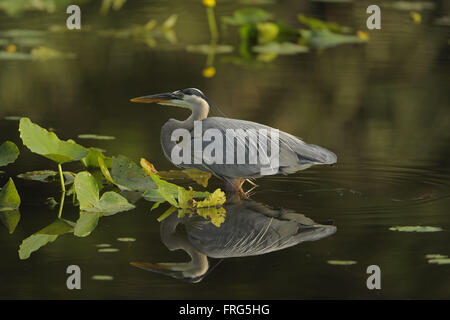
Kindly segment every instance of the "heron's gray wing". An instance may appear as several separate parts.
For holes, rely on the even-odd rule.
[[[294,136],[262,124],[249,121],[217,117],[202,119],[202,132],[206,133],[209,129],[221,134],[223,139],[220,144],[222,151],[222,163],[218,162],[216,157],[204,151],[202,156],[197,154],[197,164],[195,164],[195,152],[192,152],[193,161],[194,165],[186,166],[210,171],[221,177],[228,178],[249,178],[280,173],[289,174],[309,167],[316,164],[331,164],[336,162],[336,155],[322,147],[306,143]],[[192,149],[196,143],[203,146],[203,150],[207,150],[208,145],[212,143],[192,134]],[[239,150],[244,150],[244,163],[239,163]],[[273,155],[271,152],[274,145],[278,145],[278,153]],[[230,159],[234,160],[230,163],[226,161]],[[254,150],[257,150],[257,156],[255,156]],[[230,131],[236,134],[230,135]],[[203,141],[195,141],[199,138]]]

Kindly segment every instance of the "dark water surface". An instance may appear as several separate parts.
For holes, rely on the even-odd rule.
[[[425,254],[450,255],[450,134],[450,98],[449,27],[435,25],[435,19],[450,14],[444,3],[436,2],[436,9],[421,11],[422,24],[414,24],[408,11],[382,8],[382,30],[369,32],[370,40],[367,44],[344,45],[322,51],[279,57],[269,63],[250,61],[233,65],[226,56],[239,56],[237,29],[229,27],[219,41],[235,46],[233,54],[215,56],[216,75],[212,78],[202,77],[206,55],[185,52],[186,45],[208,43],[210,34],[201,1],[129,1],[122,10],[100,18],[97,5],[89,5],[84,13],[83,32],[49,33],[44,40],[47,46],[78,54],[74,60],[26,61],[0,61],[0,119],[6,116],[26,116],[44,127],[53,128],[61,139],[75,138],[81,144],[106,149],[108,155],[125,154],[137,162],[143,156],[162,170],[175,168],[163,156],[159,140],[160,128],[168,118],[186,118],[186,111],[155,105],[137,105],[128,101],[133,97],[191,87],[202,89],[229,117],[260,122],[302,137],[305,141],[326,147],[338,155],[338,163],[332,167],[316,167],[285,177],[269,177],[259,180],[251,199],[271,207],[288,209],[321,223],[332,223],[337,229],[336,233],[318,241],[308,242],[264,255],[225,259],[200,282],[194,284],[138,269],[128,264],[132,261],[164,262],[189,260],[183,251],[170,252],[160,240],[160,224],[155,220],[162,212],[150,212],[152,203],[140,200],[135,210],[102,219],[94,232],[84,239],[65,234],[21,262],[16,251],[23,239],[51,223],[56,218],[57,209],[51,210],[43,203],[49,196],[59,198],[59,185],[20,180],[14,175],[31,170],[55,169],[55,163],[30,152],[23,146],[17,132],[18,121],[0,120],[0,142],[11,140],[19,146],[21,154],[17,162],[1,170],[0,185],[4,185],[9,176],[13,177],[22,199],[21,220],[13,235],[0,228],[0,298],[172,298],[176,299],[217,298],[450,298],[450,265],[429,264]],[[367,3],[330,4],[308,1],[288,1],[261,6],[290,25],[299,26],[295,15],[302,13],[367,31],[365,25]],[[162,36],[156,38],[155,48],[131,39],[113,39],[97,35],[96,30],[127,27],[131,24],[145,24],[151,17],[161,22],[174,12],[180,16],[174,29],[179,42],[171,44]],[[0,29],[46,29],[52,25],[64,25],[65,15],[61,13],[42,17],[42,13],[29,13],[21,18],[11,18],[0,13]],[[82,272],[82,291],[66,289],[66,267],[71,264],[80,265]],[[381,267],[381,290],[368,290],[366,268],[374,264]],[[390,226],[438,226],[444,231],[429,233],[408,233],[389,231]],[[228,15],[244,5],[236,1],[218,1],[216,16]],[[112,141],[80,140],[77,136],[86,133],[116,136]],[[67,201],[63,214],[66,219],[76,221],[79,210]],[[99,253],[96,244],[107,243],[121,250],[114,253]],[[329,265],[327,260],[355,260],[357,264],[346,266]],[[113,281],[94,281],[92,275],[112,275]],[[207,190],[222,186],[221,182],[213,178]],[[65,170],[81,170],[81,164],[67,164]],[[118,242],[119,237],[133,237],[136,242]],[[220,260],[209,258],[211,266]]]

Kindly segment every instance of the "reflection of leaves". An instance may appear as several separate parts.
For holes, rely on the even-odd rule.
[[[312,47],[316,49],[323,49],[343,44],[358,43],[362,43],[367,42],[367,38],[356,35],[347,35],[334,33],[330,31],[326,30],[302,30],[300,31],[302,38],[302,43],[306,43],[307,45]]]
[[[328,30],[333,32],[342,33],[348,32],[351,30],[347,27],[343,27],[338,24],[333,22],[326,22],[315,18],[309,17],[307,17],[299,13],[298,17],[299,21],[304,24],[308,26],[311,30]]]
[[[80,210],[90,212],[98,212],[104,215],[112,215],[116,213],[133,209],[135,206],[131,204],[123,197],[115,192],[110,191],[103,194],[101,198],[99,196],[99,187],[94,177],[89,172],[85,171],[77,174],[75,178],[75,189],[80,205]]]
[[[202,44],[200,45],[189,45],[185,48],[188,52],[204,54],[208,55],[211,54],[220,54],[229,53],[233,51],[233,47],[228,45],[218,45]]]
[[[388,229],[392,231],[409,232],[437,232],[442,231],[442,228],[438,227],[426,226],[397,226],[393,227],[391,227]]]
[[[224,204],[226,200],[225,193],[219,189],[218,189],[204,200],[202,201],[197,202],[197,206],[198,208],[220,206]]]
[[[5,166],[15,161],[19,155],[19,151],[17,146],[12,142],[8,141],[6,141],[0,145],[0,167]]]
[[[0,191],[0,212],[6,211],[15,210],[19,208],[21,202],[20,197],[15,186],[14,181],[10,178],[9,180]]]
[[[20,220],[20,214],[19,210],[9,210],[11,211],[0,212],[0,219],[2,223],[6,228],[11,235],[15,230]]]
[[[82,211],[81,213],[80,211],[80,216],[76,223],[74,230],[74,235],[80,237],[85,237],[89,235],[96,227],[98,223],[100,216],[101,215],[97,212],[90,212]]]
[[[211,223],[217,227],[221,227],[219,226],[225,221],[226,213],[226,209],[222,207],[209,207],[207,208],[198,208],[196,211],[198,215],[203,217],[205,219],[210,219]]]
[[[23,260],[28,258],[31,254],[50,242],[54,241],[61,235],[68,233],[72,233],[74,225],[72,222],[62,219],[58,219],[48,226],[25,239],[23,241],[19,248],[19,257]]]
[[[222,21],[227,24],[234,25],[241,25],[255,23],[259,22],[266,21],[272,18],[271,14],[264,10],[259,8],[246,8],[234,11],[233,16],[226,16],[222,18]]]
[[[33,152],[41,155],[61,164],[64,163],[82,159],[88,154],[88,150],[82,146],[77,144],[71,140],[65,141],[59,139],[55,133],[47,131],[47,130],[37,125],[32,123],[30,119],[26,118],[21,118],[19,127],[20,135],[24,144]]]
[[[309,51],[308,47],[300,45],[293,43],[286,42],[282,43],[278,43],[275,42],[270,44],[254,46],[252,50],[258,53],[269,53],[287,55],[292,55],[294,54],[307,52]]]

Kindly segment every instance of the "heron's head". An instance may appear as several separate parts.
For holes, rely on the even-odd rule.
[[[178,90],[173,92],[157,94],[139,97],[131,99],[132,102],[143,103],[155,103],[163,105],[167,105],[180,107],[187,108],[193,111],[203,108],[207,107],[209,111],[211,103],[207,97],[199,89],[193,88],[188,88],[186,89]]]

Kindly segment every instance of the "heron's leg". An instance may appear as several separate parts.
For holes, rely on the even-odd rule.
[[[241,198],[245,199],[249,198],[248,197],[244,191],[243,192],[242,186],[245,181],[245,179],[239,178],[235,179],[226,180],[226,193],[230,195],[231,199],[228,197],[231,201],[235,201],[241,199]]]

